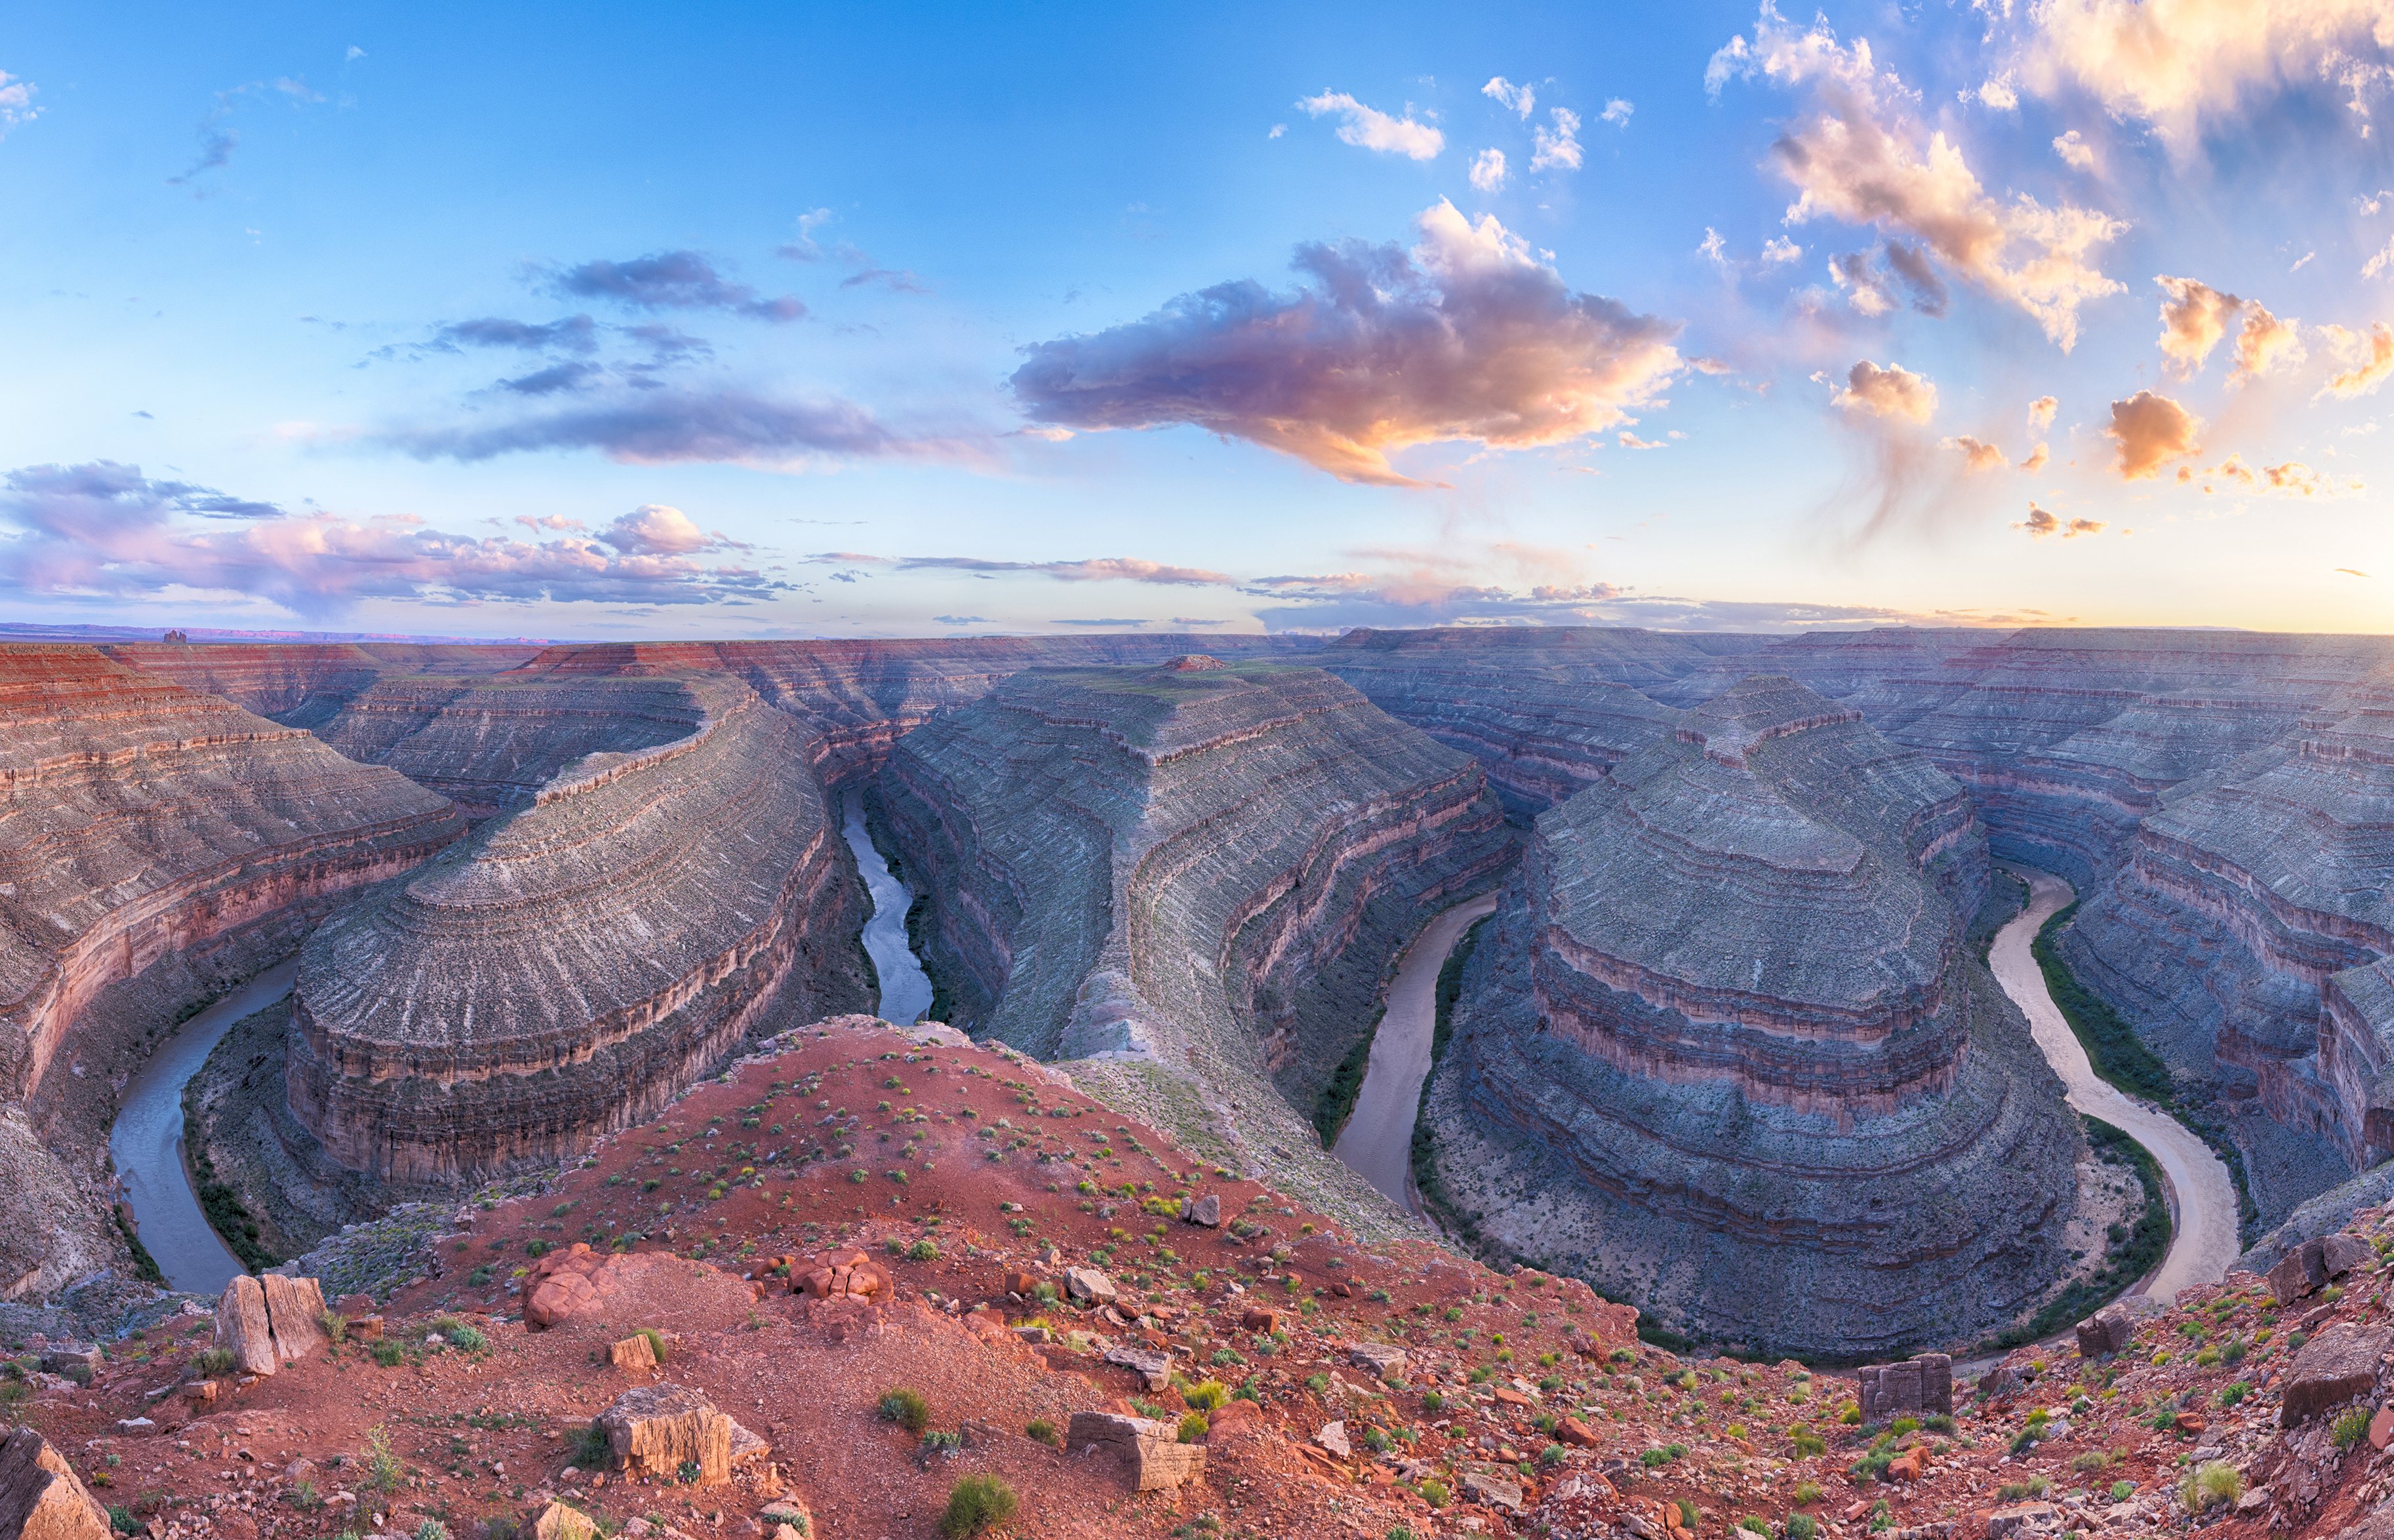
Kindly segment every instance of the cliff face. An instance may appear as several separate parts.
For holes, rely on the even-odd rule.
[[[1223,658],[1295,657],[1320,650],[1314,637],[1208,637],[1123,635],[1059,638],[586,644],[551,647],[512,671],[518,676],[634,675],[659,670],[704,669],[739,678],[771,705],[802,717],[819,735],[820,768],[828,785],[836,790],[879,770],[896,738],[926,722],[937,709],[980,699],[1009,675],[1033,667],[1151,665],[1204,648]]]
[[[363,762],[388,766],[455,800],[470,818],[529,805],[538,791],[569,764],[593,752],[633,752],[687,737],[699,729],[703,712],[680,678],[577,676],[493,681],[435,677],[397,677],[379,679],[355,696],[316,731],[339,753]]]
[[[2394,1155],[2384,1083],[2394,1016],[2385,965],[2394,948],[2394,673],[2338,695],[2274,744],[2173,790],[2138,829],[2124,867],[2086,902],[2062,944],[2072,966],[2136,1020],[2177,1069],[2220,1085],[2226,1097],[2255,1096],[2274,1120],[2328,1141],[2353,1169]]]
[[[1782,678],[1756,677],[1683,716],[1673,731],[1544,817],[1474,968],[1450,1068],[1471,1112],[1529,1150],[1561,1179],[1533,1204],[1577,1216],[1546,1234],[1543,1252],[1651,1303],[1676,1325],[1766,1350],[1859,1350],[1966,1336],[2027,1308],[2059,1270],[2059,1222],[2073,1205],[2076,1134],[2055,1079],[1964,941],[1986,883],[1985,839],[1961,786],[1839,705]]]
[[[202,692],[219,696],[249,711],[289,725],[314,730],[332,717],[344,704],[385,677],[430,673],[453,676],[488,675],[514,665],[535,654],[533,647],[390,643],[346,644],[273,643],[214,643],[201,645],[110,644],[100,650],[117,661]]]
[[[293,1112],[343,1165],[402,1181],[467,1179],[579,1152],[596,1137],[646,1117],[765,1024],[859,1008],[870,1000],[855,940],[863,916],[854,870],[811,770],[812,749],[800,727],[733,680],[700,675],[650,686],[677,690],[698,730],[665,744],[585,757],[520,809],[408,881],[392,884],[319,928],[303,952],[286,1071]],[[643,696],[652,718],[664,711],[653,693]]]
[[[1345,684],[1315,669],[1197,660],[1153,669],[1036,671],[1008,678],[985,701],[942,715],[900,742],[879,785],[912,875],[930,896],[927,956],[961,996],[957,1022],[1046,1058],[1121,1058],[1193,1080],[1204,1099],[1243,1108],[1232,1141],[1315,1143],[1290,1104],[1308,1112],[1335,1064],[1371,1027],[1382,981],[1395,955],[1431,915],[1494,884],[1512,846],[1477,763],[1390,718]]]
[[[15,645],[0,652],[0,1095],[25,1096],[38,1086],[66,1035],[102,990],[218,943],[272,928],[288,941],[356,888],[405,872],[465,833],[451,803],[390,770],[349,761],[309,735],[77,646]]]

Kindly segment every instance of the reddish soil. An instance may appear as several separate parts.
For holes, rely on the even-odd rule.
[[[1570,1281],[1494,1273],[1419,1242],[1369,1251],[1264,1188],[1201,1170],[1157,1134],[998,1052],[940,1046],[845,1022],[825,1024],[693,1091],[661,1123],[618,1136],[542,1197],[480,1207],[385,1310],[396,1367],[354,1342],[193,1407],[171,1392],[207,1339],[205,1320],[124,1343],[90,1390],[46,1390],[25,1405],[29,1420],[163,1540],[410,1533],[433,1516],[464,1540],[561,1495],[603,1519],[743,1536],[783,1491],[808,1503],[829,1540],[928,1537],[959,1475],[995,1471],[1021,1495],[1021,1515],[998,1533],[1071,1540],[1178,1535],[1607,1534],[1631,1507],[1664,1533],[1663,1503],[1693,1505],[1699,1533],[1726,1536],[1738,1519],[1815,1515],[1832,1535],[1862,1535],[1880,1499],[1892,1528],[1948,1521],[1975,1535],[2003,1485],[2043,1476],[2059,1496],[2128,1481],[2141,1499],[2170,1490],[2190,1440],[2141,1426],[2156,1393],[2217,1397],[2207,1368],[2147,1364],[2152,1345],[2113,1362],[2117,1395],[2068,1362],[1945,1430],[1907,1431],[1889,1449],[1924,1451],[1923,1477],[1890,1486],[1848,1474],[1867,1450],[1836,1419],[1853,1387],[1787,1363],[1685,1362],[1634,1340],[1632,1314]],[[1203,1478],[1177,1491],[1136,1494],[1110,1455],[1060,1454],[1025,1432],[1086,1409],[1185,1411],[1185,1398],[1070,1347],[970,1330],[950,1304],[1177,1353],[1175,1366],[1254,1398],[1215,1416]],[[691,1487],[568,1473],[579,1431],[626,1386],[661,1380],[698,1388],[771,1446],[729,1485]],[[533,1244],[675,1255],[633,1270],[591,1315],[528,1332],[506,1285]],[[893,1297],[869,1308],[793,1295],[774,1258],[807,1266],[849,1245],[870,1251],[894,1279]],[[1061,1301],[1006,1301],[1008,1280],[1059,1285],[1069,1266],[1101,1267],[1122,1289],[1121,1323]],[[926,1399],[932,1429],[967,1435],[960,1452],[919,1458],[916,1439],[875,1413],[881,1392],[902,1387]],[[2095,1397],[2072,1433],[2001,1464],[2030,1403],[2067,1408],[2081,1392]],[[2366,1443],[2298,1518],[2348,1519],[2372,1468]],[[668,1361],[655,1371],[608,1367],[605,1345],[644,1327],[665,1336]],[[1401,1345],[1412,1358],[1402,1385],[1375,1385],[1347,1352],[1357,1342]],[[406,1468],[394,1492],[375,1491],[362,1462],[378,1428]],[[1469,1500],[1464,1477],[1493,1474],[1519,1485],[1523,1516]],[[1159,1213],[1185,1193],[1219,1195],[1225,1226],[1209,1230]],[[425,1341],[445,1312],[484,1335],[479,1350]],[[2171,1342],[2191,1310],[2145,1324],[2138,1338]],[[1258,1305],[1279,1311],[1278,1339],[1242,1325]],[[1339,1420],[1354,1452],[1340,1458],[1313,1441]],[[2262,1314],[2250,1296],[2239,1298],[2214,1331]],[[2088,1450],[2120,1452],[2094,1476],[2074,1468]],[[294,1503],[303,1479],[330,1502],[309,1510]],[[116,1420],[143,1415],[161,1428],[119,1434]],[[2243,1371],[2257,1382],[2278,1362],[2265,1351]],[[2267,1388],[2231,1417],[2261,1416]]]

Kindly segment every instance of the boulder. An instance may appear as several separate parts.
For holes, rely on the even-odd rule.
[[[1593,1430],[1576,1416],[1565,1416],[1558,1426],[1557,1436],[1559,1441],[1569,1446],[1584,1448],[1597,1448],[1600,1441]]]
[[[33,1429],[20,1427],[0,1442],[0,1535],[14,1540],[112,1540],[112,1529],[108,1512],[93,1498],[64,1459]]]
[[[243,1273],[229,1281],[215,1312],[215,1346],[231,1351],[234,1368],[241,1373],[271,1375],[278,1367],[269,1320],[265,1291],[257,1279]]]
[[[1098,1445],[1112,1450],[1131,1473],[1136,1492],[1175,1488],[1204,1474],[1206,1454],[1204,1445],[1179,1443],[1174,1425],[1144,1418],[1100,1412],[1075,1412],[1069,1425],[1066,1444],[1068,1453]]]
[[[2301,1349],[2285,1373],[2280,1419],[2282,1427],[2292,1427],[2332,1407],[2374,1391],[2380,1362],[2394,1340],[2394,1330],[2340,1322],[2326,1328]]]
[[[2128,1312],[2115,1304],[2105,1308],[2076,1325],[2078,1350],[2083,1359],[2092,1359],[2125,1350],[2133,1339],[2134,1323]]]
[[[1352,1454],[1343,1420],[1327,1423],[1316,1434],[1313,1441],[1319,1446],[1340,1459],[1348,1458]]]
[[[587,1515],[560,1502],[551,1501],[544,1507],[533,1520],[530,1528],[533,1540],[598,1540],[598,1528]]]
[[[2356,1268],[2375,1260],[2375,1251],[2364,1239],[2349,1233],[2338,1232],[2320,1239],[2322,1270],[2331,1278],[2341,1278]]]
[[[634,1370],[655,1368],[658,1362],[653,1344],[647,1334],[640,1333],[611,1344],[609,1349],[609,1362],[618,1369]]]
[[[344,1337],[347,1341],[364,1344],[375,1343],[382,1340],[385,1333],[385,1319],[377,1313],[346,1318],[344,1325]]]
[[[699,1485],[717,1484],[730,1479],[732,1422],[702,1393],[674,1384],[664,1384],[625,1390],[595,1421],[596,1428],[605,1436],[615,1469],[637,1475],[677,1481],[684,1465],[696,1465]]]
[[[2315,1239],[2303,1242],[2268,1271],[2267,1280],[2277,1303],[2282,1306],[2320,1289],[2327,1281],[2322,1242]]]
[[[1391,1383],[1401,1383],[1407,1375],[1409,1361],[1405,1350],[1388,1345],[1366,1342],[1349,1345],[1348,1362],[1355,1366],[1369,1371],[1375,1379]]]
[[[1183,1200],[1181,1217],[1184,1221],[1206,1227],[1218,1227],[1221,1223],[1220,1199],[1217,1193],[1207,1193],[1195,1198]]]
[[[2046,1531],[2057,1527],[2058,1511],[2051,1503],[2029,1502],[1996,1508],[1989,1516],[1985,1533],[1989,1540],[2003,1540],[2006,1536]]]
[[[1521,1513],[1523,1505],[1523,1489],[1518,1481],[1493,1475],[1473,1472],[1465,1474],[1460,1480],[1465,1493],[1475,1501],[1514,1514]]]
[[[1103,1356],[1103,1362],[1130,1369],[1138,1375],[1145,1389],[1151,1391],[1158,1391],[1169,1385],[1172,1372],[1172,1359],[1168,1353],[1126,1346],[1116,1346],[1107,1349]]]
[[[2373,1450],[2383,1451],[2394,1442],[2394,1403],[2377,1408],[2368,1428],[2367,1435]]]
[[[1243,1310],[1241,1317],[1241,1330],[1258,1335],[1270,1335],[1278,1331],[1280,1326],[1280,1313],[1272,1309],[1251,1305]]]
[[[270,1272],[259,1278],[277,1361],[283,1362],[299,1361],[329,1347],[331,1341],[322,1320],[327,1311],[318,1279],[291,1277]]]
[[[40,1350],[40,1368],[48,1373],[86,1380],[97,1375],[105,1361],[102,1349],[96,1344],[60,1342],[50,1344]]]
[[[1065,1271],[1066,1288],[1072,1297],[1098,1304],[1110,1304],[1120,1296],[1116,1286],[1105,1273],[1095,1269],[1072,1268]]]
[[[768,1505],[757,1516],[759,1523],[768,1529],[769,1540],[783,1540],[783,1536],[794,1535],[799,1540],[816,1540],[815,1525],[809,1505],[795,1498],[783,1497]]]
[[[889,1298],[892,1280],[885,1268],[862,1250],[849,1249],[833,1253],[822,1265],[793,1267],[792,1292],[804,1292],[819,1299],[849,1298],[871,1300]]]

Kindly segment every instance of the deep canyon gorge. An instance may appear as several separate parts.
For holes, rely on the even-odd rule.
[[[2026,1320],[2084,1270],[2095,1162],[2056,1077],[1987,964],[1995,930],[2026,898],[2002,862],[2058,874],[2079,897],[2049,933],[2052,953],[2166,1068],[2175,1109],[2208,1128],[2250,1193],[2247,1243],[2394,1151],[2394,640],[2195,631],[1867,631],[1787,637],[1500,627],[1306,636],[513,646],[13,643],[1,648],[0,1166],[42,1221],[0,1234],[0,1295],[36,1300],[131,1261],[106,1152],[119,1095],[180,1020],[295,954],[296,988],[252,1028],[239,1075],[272,1166],[340,1190],[283,1220],[296,1246],[381,1204],[550,1169],[657,1112],[763,1037],[886,1003],[866,944],[865,850],[888,864],[940,1021],[1056,1065],[1225,1171],[1269,1182],[1375,1238],[1425,1233],[1404,1205],[1334,1157],[1392,979],[1424,928],[1467,902],[1495,908],[1457,953],[1411,1167],[1455,1242],[1581,1277],[1691,1341],[1837,1356],[1967,1345]]]

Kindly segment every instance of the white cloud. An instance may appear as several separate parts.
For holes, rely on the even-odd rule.
[[[1533,110],[1535,102],[1534,89],[1528,85],[1515,86],[1501,74],[1491,79],[1482,88],[1482,93],[1493,99],[1526,120]]]
[[[2334,324],[2320,328],[2332,351],[2340,359],[2350,362],[2353,366],[2334,375],[2318,394],[2348,399],[2374,392],[2390,375],[2394,375],[2394,331],[2383,322],[2373,325],[2365,336]]]
[[[0,135],[38,116],[41,110],[31,105],[35,87],[30,83],[0,70]]]
[[[1609,100],[1600,115],[1602,121],[1621,126],[1626,125],[1635,111],[1634,103],[1624,99],[1614,98]]]
[[[1966,103],[1975,99],[1989,108],[2000,112],[2015,112],[2019,104],[2013,71],[2006,71],[1990,78],[1975,90],[1966,90],[1960,93],[1960,99]]]
[[[2049,428],[2058,415],[2058,398],[2048,394],[2038,398],[2031,402],[2028,411],[2029,417],[2032,425],[2040,428]]]
[[[1697,249],[1700,254],[1715,263],[1726,266],[1725,240],[1717,230],[1708,226],[1705,230],[1705,237]]]
[[[1267,136],[1268,139],[1276,139],[1285,135],[1288,126],[1284,124],[1275,124],[1269,130]]]
[[[2081,172],[2092,172],[2096,165],[2096,156],[2093,147],[2087,143],[2078,130],[2072,129],[2052,139],[2052,146],[2057,154],[2069,165]]]
[[[1398,118],[1366,106],[1347,93],[1326,93],[1301,100],[1296,104],[1312,115],[1337,114],[1346,120],[1336,131],[1337,138],[1348,144],[1381,152],[1395,153],[1424,162],[1436,157],[1443,148],[1443,135],[1435,127],[1416,122],[1409,116]]]
[[[2388,86],[2387,57],[2394,52],[2394,18],[2382,0],[2047,0],[2032,11],[2036,35],[2024,63],[2028,85],[2049,96],[2065,84],[2088,91],[2116,117],[2147,122],[2181,156],[2194,151],[2204,124],[2232,114],[2271,92],[2308,86],[2326,86],[2346,94],[2348,110],[2366,118],[2371,97]]]
[[[1785,236],[1776,236],[1767,240],[1761,251],[1760,260],[1766,267],[1787,264],[1798,260],[1803,254],[1803,248]]]
[[[2374,278],[2388,269],[2389,265],[2394,265],[2394,238],[2389,238],[2387,245],[2370,257],[2361,270],[2361,275],[2365,278]]]
[[[1799,32],[1765,4],[1751,46],[1741,36],[1716,53],[1705,73],[1707,87],[1758,72],[1778,84],[1808,92],[1808,112],[1789,124],[1774,149],[1782,170],[1800,194],[1786,215],[1790,223],[1819,217],[1898,230],[1917,237],[1927,253],[1975,284],[2028,312],[2065,352],[2075,345],[2080,306],[2125,288],[2088,265],[2088,252],[2128,228],[2105,214],[2069,204],[2049,209],[2025,192],[2001,204],[1981,186],[1957,145],[1917,122],[1913,94],[1878,70],[1866,39],[1845,48],[1824,26]]]
[[[1507,177],[1506,159],[1501,149],[1490,148],[1482,151],[1474,159],[1469,171],[1469,179],[1472,186],[1482,192],[1493,192],[1503,188]]]
[[[1899,418],[1924,425],[1933,416],[1937,404],[1937,389],[1929,380],[1892,363],[1883,368],[1866,360],[1858,362],[1849,372],[1847,386],[1833,398],[1833,404],[1848,411],[1863,411],[1883,418]]]
[[[1551,133],[1544,126],[1533,130],[1534,152],[1531,165],[1532,170],[1558,168],[1575,170],[1582,166],[1583,151],[1576,136],[1582,122],[1576,112],[1567,108],[1556,108],[1550,112],[1555,126]]]

